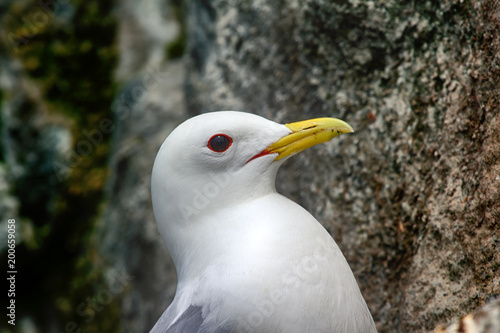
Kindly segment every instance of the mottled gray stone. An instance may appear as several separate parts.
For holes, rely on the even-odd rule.
[[[466,316],[455,319],[451,324],[445,327],[440,326],[436,329],[435,333],[495,333],[500,331],[500,298],[495,301],[488,303],[470,314]]]
[[[305,152],[286,163],[278,175],[277,190],[298,202],[315,215],[338,242],[354,271],[380,332],[418,332],[429,331],[471,311],[499,294],[500,167],[499,138],[500,127],[499,108],[500,54],[498,17],[500,13],[497,1],[452,2],[398,2],[305,0],[299,1],[209,1],[194,0],[186,3],[188,44],[184,61],[158,66],[157,47],[150,42],[159,40],[138,15],[128,11],[140,28],[133,33],[123,20],[120,32],[122,62],[119,75],[126,83],[114,106],[118,119],[111,159],[111,176],[108,187],[108,201],[103,210],[96,239],[103,257],[111,269],[125,267],[135,279],[123,297],[122,324],[126,332],[147,331],[168,304],[175,288],[175,273],[156,230],[149,200],[149,177],[156,150],[171,129],[186,116],[216,110],[241,110],[262,115],[279,122],[288,122],[322,116],[338,117],[350,123],[356,132]],[[144,98],[133,98],[148,75],[148,68],[161,68],[161,72],[174,71],[161,84],[147,91]],[[161,22],[162,30],[168,26],[168,18]]]
[[[119,28],[118,35],[120,56],[117,78],[125,83],[111,106],[114,116],[113,142],[110,155],[110,174],[106,187],[106,198],[94,237],[94,242],[102,260],[104,270],[108,276],[115,271],[124,271],[131,276],[131,282],[120,295],[121,325],[123,332],[148,332],[174,297],[176,282],[175,270],[161,238],[158,233],[152,210],[150,194],[150,179],[152,167],[157,151],[169,132],[186,117],[183,89],[184,75],[184,63],[180,61],[173,62],[165,61],[165,44],[176,38],[179,32],[179,23],[172,18],[170,5],[162,1],[151,1],[143,2],[123,1],[118,6]]]
[[[107,184],[107,199],[100,217],[94,242],[104,263],[104,271],[124,270],[133,278],[122,295],[121,312],[123,332],[145,332],[149,330],[174,297],[176,279],[175,270],[161,238],[158,233],[151,206],[150,189],[150,179],[153,162],[159,147],[170,131],[183,120],[185,112],[182,90],[184,71],[182,61],[159,68],[155,75],[160,83],[146,91],[141,99],[127,105],[128,112],[117,113],[117,127],[110,159],[110,177]],[[132,87],[140,85],[151,77],[149,73],[145,73]],[[118,99],[130,93],[131,89],[124,89]]]
[[[357,132],[301,154],[286,164],[278,176],[278,190],[297,201],[318,217],[340,245],[353,269],[381,332],[413,332],[431,329],[455,316],[466,313],[499,293],[499,276],[494,273],[499,264],[499,156],[494,147],[498,147],[498,89],[498,49],[498,2],[426,2],[420,3],[359,1],[337,2],[311,0],[282,2],[270,1],[191,1],[188,12],[189,33],[187,92],[188,110],[193,113],[222,109],[237,109],[255,113],[283,122],[321,116],[334,116],[348,121]],[[474,38],[492,39],[491,45],[474,42]]]

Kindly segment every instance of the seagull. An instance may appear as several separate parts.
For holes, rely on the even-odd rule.
[[[341,134],[354,131],[346,122],[332,118],[317,118],[283,125],[253,114],[236,111],[218,111],[199,115],[187,120],[174,129],[161,146],[154,163],[151,182],[153,208],[159,231],[173,260],[178,277],[175,297],[150,332],[155,333],[194,332],[219,333],[225,332],[296,333],[314,332],[343,333],[366,333],[377,332],[374,322],[348,263],[336,243],[320,223],[305,209],[276,191],[275,184],[278,168],[290,157],[314,145],[325,142]]]

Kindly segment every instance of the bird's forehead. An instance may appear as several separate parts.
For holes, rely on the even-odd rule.
[[[215,112],[203,114],[196,117],[192,118],[183,124],[185,134],[192,137],[204,137],[213,135],[219,133],[230,134],[236,136],[243,136],[260,133],[265,134],[283,130],[283,125],[279,124],[256,115],[242,112],[228,111],[222,111],[218,112]]]

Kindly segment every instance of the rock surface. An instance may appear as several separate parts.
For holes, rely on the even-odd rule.
[[[102,266],[108,275],[115,271],[125,270],[131,277],[131,281],[122,297],[121,307],[122,332],[148,332],[171,301],[175,293],[176,279],[175,270],[161,238],[158,233],[152,210],[150,195],[150,179],[152,167],[157,151],[171,130],[186,118],[183,88],[185,74],[184,63],[180,61],[165,61],[164,46],[179,37],[180,25],[171,14],[172,6],[164,1],[152,1],[144,2],[124,1],[119,4],[119,41],[120,55],[117,77],[123,81],[123,87],[112,105],[116,126],[110,157],[110,175],[106,188],[107,199],[98,222],[93,243],[103,259]]]
[[[499,1],[472,2],[428,1],[419,3],[359,1],[334,2],[311,0],[307,1],[217,1],[210,5],[204,1],[192,1],[188,11],[188,110],[193,113],[221,109],[240,109],[283,122],[328,115],[347,120],[357,132],[300,155],[284,166],[277,184],[280,191],[293,198],[318,217],[340,245],[353,269],[381,332],[426,332],[456,316],[464,314],[499,294],[500,234],[500,115],[500,84]]]
[[[469,315],[455,319],[451,324],[446,327],[439,327],[436,329],[436,333],[495,333],[500,331],[500,300],[497,299],[496,301],[486,304]]]
[[[186,117],[213,110],[244,110],[282,123],[329,115],[349,122],[357,132],[304,152],[286,163],[278,175],[277,190],[301,204],[320,220],[341,247],[354,272],[380,332],[404,332],[459,331],[466,315],[500,295],[500,40],[500,1],[447,1],[403,2],[296,0],[286,1],[254,0],[234,1],[122,0],[112,4],[116,20],[116,49],[119,54],[115,68],[98,66],[111,63],[109,32],[115,29],[108,16],[112,6],[105,1],[53,7],[56,19],[41,28],[17,54],[8,56],[0,48],[2,120],[2,153],[0,163],[0,217],[19,216],[28,233],[34,224],[37,236],[49,222],[56,233],[36,239],[41,242],[68,237],[65,244],[42,247],[48,254],[62,252],[67,262],[55,263],[40,283],[45,291],[35,295],[47,302],[37,318],[28,306],[23,317],[30,327],[31,317],[40,331],[63,330],[70,318],[89,332],[147,332],[171,301],[175,291],[175,272],[156,227],[150,201],[150,174],[156,151],[170,131]],[[46,167],[70,150],[74,151],[82,139],[81,127],[90,130],[104,117],[112,117],[112,145],[102,144],[79,165],[72,167],[63,183]],[[81,300],[111,289],[116,271],[131,276],[124,288],[86,327],[84,314],[74,312]],[[18,25],[21,17],[40,10],[35,1],[1,4],[10,11],[2,16],[2,27]],[[120,90],[112,101],[95,74],[84,75],[94,69],[107,76],[111,71]],[[487,322],[498,323],[498,300],[480,311]],[[32,197],[20,194],[31,192],[20,185],[41,178]],[[82,59],[97,59],[92,68],[71,66]],[[55,259],[38,253],[29,263]],[[93,86],[102,87],[90,98],[83,93]],[[33,292],[26,281],[22,285],[27,300]],[[28,208],[42,209],[46,222]],[[108,176],[102,169],[103,157],[108,159]],[[90,277],[78,275],[92,265]],[[170,59],[178,55],[186,43],[183,59]],[[92,278],[97,270],[106,280]],[[46,59],[57,59],[60,64],[44,63]],[[82,57],[94,52],[103,58]],[[22,154],[23,149],[32,150],[34,154]],[[30,271],[37,277],[42,268]],[[50,51],[39,47],[51,44]],[[90,28],[99,25],[98,34]]]

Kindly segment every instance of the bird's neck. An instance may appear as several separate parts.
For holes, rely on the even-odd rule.
[[[153,205],[160,232],[163,238],[176,267],[178,275],[195,275],[215,258],[220,256],[225,251],[230,251],[232,241],[237,239],[242,227],[237,223],[245,223],[240,219],[231,220],[232,214],[224,215],[226,211],[236,207],[270,195],[277,195],[274,183],[274,177],[264,177],[256,179],[252,183],[246,182],[238,183],[235,178],[213,175],[210,181],[201,186],[195,186],[189,189],[172,187],[173,191],[168,191],[162,195],[153,195]],[[199,266],[192,263],[200,257],[206,261],[199,261]],[[163,203],[154,198],[168,198]]]
[[[177,216],[177,221],[183,221],[176,224],[176,228],[172,227],[173,221],[167,220],[161,224],[165,226],[162,235],[176,267],[179,280],[188,281],[199,276],[208,268],[216,262],[223,262],[225,257],[235,253],[235,249],[242,251],[254,251],[250,248],[255,247],[255,235],[251,233],[264,232],[269,226],[262,219],[253,220],[252,216],[259,207],[258,201],[279,195],[273,191],[254,200],[248,200],[242,203],[229,205],[223,208],[218,206],[207,208],[198,214],[192,214],[188,223],[184,222],[185,216]],[[243,258],[248,253],[242,253]],[[240,211],[240,205],[244,207]]]

